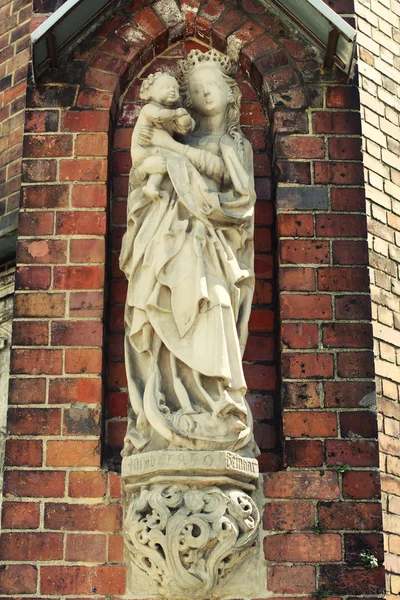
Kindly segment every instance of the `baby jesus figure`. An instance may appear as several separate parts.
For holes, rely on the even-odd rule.
[[[140,98],[148,102],[141,110],[132,135],[131,153],[132,163],[136,169],[139,165],[149,176],[146,184],[142,189],[143,193],[154,200],[160,197],[160,189],[164,175],[152,173],[151,168],[147,172],[145,159],[155,155],[167,155],[168,151],[157,146],[140,145],[140,132],[146,127],[162,129],[166,130],[171,136],[175,133],[186,135],[193,131],[195,122],[184,108],[176,108],[179,98],[179,85],[174,77],[166,73],[159,72],[149,76],[142,84],[140,92]]]

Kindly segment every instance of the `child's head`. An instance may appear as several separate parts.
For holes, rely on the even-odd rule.
[[[172,107],[176,105],[179,99],[179,85],[176,79],[167,73],[159,72],[149,76],[148,78],[143,81],[140,92],[140,98],[146,101],[152,100],[163,106]]]

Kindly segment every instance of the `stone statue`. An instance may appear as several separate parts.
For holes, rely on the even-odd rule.
[[[127,230],[122,243],[120,266],[129,281],[125,311],[125,354],[130,406],[122,472],[127,500],[125,535],[132,561],[159,583],[158,593],[165,596],[203,598],[216,590],[227,572],[239,561],[244,548],[254,541],[260,515],[249,494],[258,475],[250,411],[245,399],[246,387],[242,365],[254,286],[253,255],[254,188],[252,147],[240,131],[240,90],[234,78],[235,64],[227,57],[213,50],[203,53],[195,49],[178,66],[176,74],[153,74],[142,85],[142,98],[149,102],[142,109],[132,137],[132,166],[129,188]],[[178,79],[183,107],[179,107]]]

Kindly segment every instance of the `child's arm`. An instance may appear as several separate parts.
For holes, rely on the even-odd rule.
[[[160,124],[168,122],[175,119],[177,115],[177,110],[173,109],[160,108],[152,104],[148,104],[143,107],[142,111],[144,115],[151,123],[156,124]]]
[[[195,126],[195,122],[186,110],[182,108],[177,109],[176,113],[174,131],[181,135],[186,135],[190,133],[194,130]]]

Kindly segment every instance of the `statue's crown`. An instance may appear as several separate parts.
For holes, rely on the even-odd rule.
[[[202,52],[197,49],[190,51],[186,59],[178,61],[175,75],[180,84],[195,68],[201,66],[215,66],[221,70],[225,74],[232,77],[236,74],[237,66],[234,61],[227,56],[215,50],[210,50],[206,52]]]

